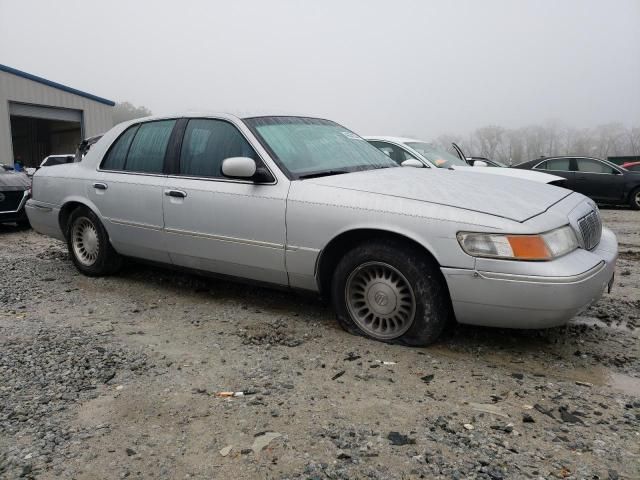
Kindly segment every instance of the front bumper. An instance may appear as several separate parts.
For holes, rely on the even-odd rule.
[[[64,234],[60,228],[59,221],[60,208],[58,206],[31,199],[26,202],[25,209],[31,225],[34,230],[40,233],[65,241]]]
[[[546,328],[564,324],[578,313],[599,299],[613,277],[617,258],[617,241],[615,235],[608,228],[604,228],[599,246],[590,251],[579,249],[558,259],[548,262],[518,262],[518,270],[526,270],[529,264],[530,273],[512,273],[514,261],[492,261],[493,271],[442,268],[450,293],[456,317],[459,323],[508,328]],[[498,268],[501,264],[506,267],[502,270]]]
[[[0,210],[0,223],[9,223],[22,222],[27,220],[27,215],[25,211],[25,205],[29,197],[29,190],[25,190],[22,194],[22,198],[20,202],[15,210]]]

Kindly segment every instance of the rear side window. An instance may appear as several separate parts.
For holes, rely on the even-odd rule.
[[[124,132],[116,141],[109,151],[100,168],[107,170],[123,170],[128,150],[135,135],[140,125],[135,125]]]
[[[180,164],[180,175],[207,177],[222,177],[221,166],[224,159],[232,157],[248,157],[258,161],[257,154],[235,126],[226,121],[210,119],[191,119],[188,123],[185,131],[181,149]]]
[[[570,171],[570,158],[559,158],[557,159],[551,159],[536,167],[538,169],[550,170],[555,171]]]
[[[171,133],[177,120],[164,120],[162,121],[150,122],[142,124],[139,128],[131,144],[125,163],[124,169],[127,171],[149,173],[163,173],[164,158]]]

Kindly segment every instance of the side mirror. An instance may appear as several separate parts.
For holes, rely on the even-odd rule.
[[[248,179],[254,176],[257,168],[255,160],[248,157],[229,157],[231,158],[224,159],[222,163],[221,169],[224,176],[234,178],[243,178]]]
[[[474,167],[487,167],[488,165],[485,161],[479,160],[475,160],[473,164]]]
[[[412,158],[404,161],[401,164],[402,167],[425,168],[424,167],[423,163],[418,160]]]

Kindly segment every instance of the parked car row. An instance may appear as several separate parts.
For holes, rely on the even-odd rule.
[[[39,170],[33,177],[34,196],[26,204],[33,229],[66,242],[73,262],[80,271],[89,276],[114,274],[127,256],[221,276],[317,292],[330,298],[340,324],[348,331],[379,340],[421,346],[436,341],[448,321],[517,328],[539,328],[562,324],[599,297],[612,283],[617,255],[617,238],[602,223],[595,203],[583,195],[548,183],[545,173],[499,168],[517,175],[487,174],[484,168],[459,165],[459,160],[420,142],[370,138],[368,142],[346,128],[328,120],[308,117],[208,115],[193,114],[139,119],[116,126],[95,143],[81,161]],[[394,150],[398,145],[410,158]]]
[[[606,160],[588,157],[558,156],[560,157],[544,157],[517,165],[514,168],[539,171],[563,177],[567,180],[566,187],[589,197],[598,202],[620,205],[627,205],[636,210],[640,209],[640,172],[628,170]]]
[[[489,167],[487,164],[475,167],[468,164],[464,156],[460,157],[451,153],[432,143],[401,137],[366,136],[365,139],[400,165],[418,167],[435,168],[443,168],[455,170],[472,170],[476,173],[507,176],[535,181],[564,187],[565,179],[561,177],[539,172],[528,172],[503,168]]]

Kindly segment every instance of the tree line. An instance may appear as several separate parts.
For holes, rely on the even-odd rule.
[[[509,165],[514,165],[543,156],[564,155],[590,156],[604,159],[613,156],[640,155],[640,127],[627,127],[620,123],[610,123],[591,128],[575,128],[566,126],[558,122],[549,122],[543,125],[533,125],[516,129],[510,129],[494,125],[478,128],[467,136],[446,134],[437,138],[435,142],[448,149],[453,141],[457,143],[468,156],[479,156],[497,160]]]

